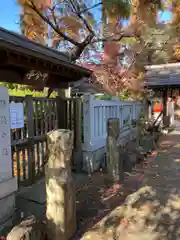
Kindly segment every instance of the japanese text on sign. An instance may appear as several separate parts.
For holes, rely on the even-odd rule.
[[[24,107],[22,103],[10,103],[10,123],[11,129],[19,128],[23,128],[24,126]]]

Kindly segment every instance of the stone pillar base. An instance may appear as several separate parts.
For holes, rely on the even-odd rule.
[[[15,208],[15,190],[16,192],[18,188],[17,184],[17,180],[16,178],[12,178],[1,182],[0,183],[0,232],[6,227],[6,223],[8,223],[9,226],[8,220],[10,219],[14,212]]]
[[[46,215],[48,216],[48,232],[52,238],[53,239],[57,239],[57,237],[58,237],[63,240],[67,240],[72,238],[76,231],[76,206],[75,187],[73,181],[73,179],[69,179],[68,181],[62,181],[59,179],[51,179],[46,187],[47,192],[53,191],[52,190],[50,186],[54,186],[53,181],[56,181],[56,186],[58,186],[54,190],[52,194],[48,194],[47,205],[48,203]],[[59,226],[60,226],[57,232],[51,232],[52,229],[54,229],[53,224],[54,226],[54,222],[49,219],[54,219],[54,216],[57,216],[57,221],[59,221]],[[51,209],[51,204],[56,202],[58,206],[58,208],[53,208],[53,204]],[[57,236],[54,236],[55,233]],[[50,198],[51,195],[51,200]]]

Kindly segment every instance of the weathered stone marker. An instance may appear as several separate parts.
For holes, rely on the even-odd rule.
[[[123,180],[123,162],[121,158],[120,160],[120,149],[118,144],[117,143],[118,138],[120,133],[120,124],[119,119],[110,119],[108,120],[107,131],[107,169],[114,182],[121,182],[119,181]]]
[[[8,218],[9,220],[8,224],[10,224],[10,218],[12,215],[14,211],[15,207],[15,192],[17,189],[17,179],[12,176],[12,165],[11,144],[10,125],[9,102],[8,89],[4,87],[0,86],[0,231],[4,228],[7,223]]]
[[[47,205],[46,213],[47,223],[47,228],[48,240],[67,240],[71,238],[74,234],[76,230],[76,207],[75,192],[75,188],[71,174],[71,160],[73,145],[73,132],[69,130],[60,129],[62,130],[58,130],[52,131],[47,134],[48,152],[48,162],[46,168],[46,183]]]

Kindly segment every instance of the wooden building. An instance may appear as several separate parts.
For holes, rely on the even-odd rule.
[[[180,63],[171,63],[173,64],[154,65],[150,66],[146,66],[145,83],[145,87],[152,90],[154,94],[152,99],[159,100],[159,102],[162,102],[163,106],[163,121],[165,121],[166,117],[167,115],[168,117],[168,105],[169,101],[173,101],[175,104],[174,103],[175,108],[174,115],[175,116],[179,106],[180,86]]]
[[[85,77],[87,78],[91,76],[91,71],[71,63],[69,57],[65,54],[42,45],[30,40],[25,37],[15,33],[6,30],[0,27],[0,80],[5,82],[21,84],[34,86],[36,88],[42,89],[46,87],[54,89],[61,88],[68,88],[70,82],[75,82]]]
[[[46,139],[45,134],[49,131],[59,128],[66,129],[70,129],[74,131],[74,153],[78,152],[78,161],[80,159],[79,155],[81,154],[81,127],[79,121],[81,116],[80,105],[81,104],[80,99],[64,99],[60,97],[54,98],[33,98],[32,96],[18,97],[19,96],[10,97],[10,102],[21,102],[24,106],[24,118],[25,120],[24,127],[20,129],[14,129],[11,132],[12,142],[11,140],[12,150],[13,156],[12,160],[13,164],[13,175],[16,175],[18,179],[18,184],[28,185],[34,183],[44,172],[44,166],[46,159]],[[13,83],[32,86],[33,89],[39,90],[43,90],[44,87],[52,89],[66,89],[73,83],[77,81],[80,85],[83,80],[91,77],[92,71],[71,63],[69,58],[67,55],[32,41],[21,35],[0,28],[0,81],[3,82]],[[74,166],[77,162],[73,160]],[[23,153],[28,152],[28,154],[21,154]]]

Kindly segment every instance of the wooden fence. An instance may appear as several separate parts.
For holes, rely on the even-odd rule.
[[[74,147],[72,161],[72,169],[78,170],[82,171],[83,167],[85,153],[93,152],[105,147],[106,141],[106,126],[108,118],[119,118],[120,120],[122,132],[127,130],[131,120],[138,119],[143,104],[136,102],[112,101],[95,100],[92,96],[85,96],[83,99],[77,98],[62,99],[61,97],[53,98],[48,98],[27,96],[25,97],[10,97],[10,102],[21,102],[24,106],[24,127],[20,129],[12,129],[11,132],[12,143],[13,175],[17,177],[19,185],[29,185],[33,183],[44,175],[44,171],[46,160],[47,152],[46,133],[52,130],[59,129],[69,129],[74,131]]]
[[[47,151],[46,137],[45,134],[50,131],[60,128],[70,129],[74,130],[76,136],[74,141],[75,149],[77,149],[79,140],[78,135],[79,128],[77,123],[78,109],[79,103],[79,99],[61,99],[60,97],[54,98],[47,98],[27,96],[25,97],[10,97],[10,102],[20,102],[24,104],[24,127],[20,129],[11,129],[12,149],[13,175],[17,177],[19,185],[28,185],[33,183],[44,175],[44,169],[46,161]]]

